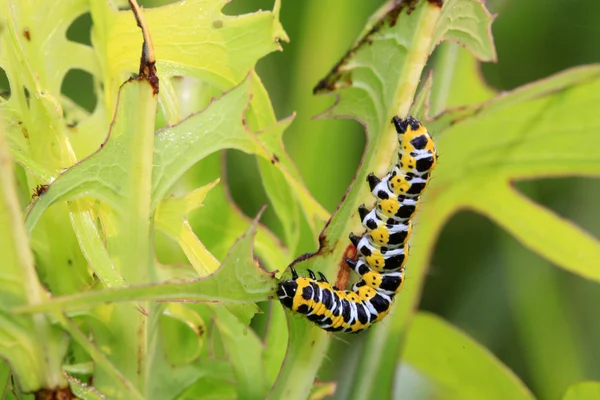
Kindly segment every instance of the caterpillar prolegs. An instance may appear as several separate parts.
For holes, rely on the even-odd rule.
[[[358,258],[344,260],[362,278],[349,290],[339,290],[329,284],[323,274],[319,273],[319,279],[309,270],[309,277],[299,277],[295,269],[291,267],[292,279],[280,281],[277,293],[282,304],[294,312],[306,315],[308,319],[326,331],[359,332],[385,317],[389,311],[396,295],[403,285],[405,268],[408,254],[408,243],[412,230],[412,219],[416,213],[421,195],[427,187],[431,171],[435,168],[438,156],[432,139],[424,126],[412,116],[404,119],[395,116],[392,121],[398,134],[398,163],[381,179],[370,173],[367,179],[372,193],[376,199],[376,206],[370,211],[363,204],[358,211],[366,231],[361,237],[350,233],[350,240],[357,249]]]

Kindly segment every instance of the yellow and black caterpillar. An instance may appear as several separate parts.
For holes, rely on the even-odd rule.
[[[282,304],[294,312],[305,315],[323,329],[329,331],[358,332],[387,316],[396,295],[402,287],[408,252],[408,242],[412,229],[412,219],[418,208],[420,197],[429,182],[431,171],[435,168],[438,156],[432,139],[424,126],[416,119],[409,117],[403,120],[396,116],[392,120],[398,134],[399,145],[398,162],[384,178],[378,178],[371,173],[367,179],[376,201],[375,207],[369,211],[363,204],[358,210],[366,231],[361,237],[350,233],[350,240],[357,249],[358,258],[344,260],[362,278],[349,290],[340,290],[330,285],[323,274],[319,273],[319,280],[311,270],[308,277],[299,277],[295,269],[291,267],[292,279],[280,281],[277,293]]]

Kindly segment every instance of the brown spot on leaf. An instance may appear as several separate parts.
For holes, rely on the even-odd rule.
[[[212,24],[214,28],[218,29],[223,27],[223,21],[221,20],[217,20],[213,21],[213,24]]]
[[[23,34],[27,41],[31,41],[31,34],[29,28],[26,28],[23,30]]]

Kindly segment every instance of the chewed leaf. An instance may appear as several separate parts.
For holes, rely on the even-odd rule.
[[[269,299],[274,295],[277,282],[271,273],[267,273],[258,266],[253,256],[253,244],[258,221],[256,219],[248,230],[236,243],[219,269],[213,274],[207,277],[191,281],[163,283],[157,284],[132,286],[127,288],[114,289],[83,293],[70,296],[57,297],[50,301],[38,304],[16,308],[12,311],[18,313],[27,313],[77,310],[86,309],[98,304],[112,302],[151,300],[162,301],[185,301],[235,303],[252,303]]]
[[[402,361],[430,379],[431,383],[435,385],[438,390],[452,394],[451,398],[512,399],[533,400],[534,398],[527,388],[510,370],[499,362],[491,353],[467,336],[458,330],[434,315],[424,313],[420,313],[415,316],[407,336]],[[403,372],[401,367],[400,374],[401,378]]]
[[[228,1],[188,0],[160,7],[145,9],[144,13],[147,24],[151,27],[157,60],[157,68],[160,80],[174,75],[195,76],[213,83],[224,90],[240,82],[254,66],[259,59],[271,52],[280,49],[278,41],[288,39],[278,19],[279,0],[275,5],[275,11],[262,11],[239,16],[224,15],[221,10]],[[111,8],[107,2],[91,2],[91,13],[94,21],[102,21],[103,25],[95,26],[93,32],[94,44],[97,49],[102,50],[107,61],[105,73],[105,87],[109,99],[113,98],[110,92],[116,90],[119,84],[129,73],[137,71],[141,41],[141,36],[136,26],[130,22],[132,18],[130,11],[117,11]]]
[[[250,74],[241,84],[225,94],[203,111],[193,115],[176,125],[161,130],[156,134],[155,155],[155,167],[153,173],[153,205],[160,201],[178,178],[194,164],[211,153],[229,148],[243,151],[250,154],[255,154],[270,163],[283,175],[283,179],[305,212],[309,220],[315,217],[325,218],[329,215],[312,197],[300,181],[288,156],[282,153],[282,134],[293,120],[287,119],[274,123],[258,132],[254,132],[245,124],[244,113],[252,97],[254,81]],[[259,85],[258,90],[263,88]]]
[[[244,83],[214,102],[205,110],[155,135],[154,166],[152,173],[153,191],[151,209],[154,209],[176,180],[196,162],[211,153],[227,148],[235,148],[269,158],[270,154],[261,144],[257,137],[243,125],[243,114],[250,98],[250,89],[248,81]],[[133,170],[129,158],[134,152],[131,147],[133,143],[130,124],[131,114],[125,115],[126,107],[137,102],[136,91],[137,81],[130,81],[124,85],[120,98],[121,105],[118,109],[107,140],[96,153],[62,173],[35,202],[28,215],[27,226],[32,229],[43,211],[56,202],[86,195],[102,200],[119,213],[122,206],[121,198],[126,198]],[[283,132],[288,121],[271,128]]]
[[[158,131],[156,135],[155,154],[155,165],[153,173],[153,189],[152,202],[155,206],[164,196],[171,187],[191,166],[211,153],[228,148],[232,148],[255,154],[263,153],[258,141],[243,123],[243,115],[251,96],[251,85],[248,79],[241,84],[212,103],[204,110],[187,118],[174,126]]]
[[[145,113],[144,104],[146,99],[139,89],[143,87],[151,90],[146,81],[132,80],[124,84],[119,101],[121,105],[117,109],[111,132],[99,151],[63,172],[47,189],[43,196],[39,196],[29,211],[26,223],[29,230],[33,229],[40,216],[48,207],[57,202],[83,196],[90,196],[101,200],[113,208],[115,212],[122,214],[124,205],[123,199],[127,199],[129,192],[136,188],[138,178],[133,167],[134,155],[141,150],[135,148],[136,142],[134,138],[137,127],[134,126],[136,112]]]

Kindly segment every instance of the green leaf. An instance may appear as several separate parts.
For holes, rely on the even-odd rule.
[[[64,336],[52,326],[44,316],[24,316],[14,317],[6,312],[7,308],[32,304],[45,301],[47,296],[36,275],[33,256],[29,247],[29,241],[22,220],[17,198],[12,161],[8,153],[3,127],[0,125],[0,254],[2,254],[2,268],[0,268],[0,296],[2,300],[0,307],[0,357],[8,361],[22,389],[26,391],[33,391],[44,388],[66,388],[66,382],[62,374],[61,365],[66,350]]]
[[[444,157],[431,189],[433,199],[431,208],[443,203],[450,213],[463,208],[472,209],[489,217],[512,234],[525,245],[559,266],[588,278],[600,281],[600,271],[596,262],[600,254],[600,243],[586,232],[517,192],[510,183],[515,180],[547,177],[574,176],[600,176],[600,168],[596,161],[600,155],[597,145],[600,141],[594,133],[600,125],[597,113],[581,105],[598,100],[597,92],[600,87],[600,67],[588,67],[558,75],[520,90],[515,91],[474,110],[475,114],[450,127],[438,141],[438,150]],[[564,115],[578,115],[576,124]],[[582,153],[579,143],[586,143],[586,151]],[[446,118],[453,118],[449,112]]]
[[[493,44],[491,32],[491,25],[493,18],[486,8],[482,6],[481,2],[466,0],[450,0],[444,6],[434,34],[429,53],[431,53],[438,44],[444,40],[449,40],[460,44],[464,46],[478,59],[482,61],[496,61],[496,52]]]
[[[243,119],[243,115],[251,96],[251,81],[247,79],[238,86],[210,105],[207,109],[188,118],[176,125],[159,131],[156,136],[156,142],[155,167],[153,173],[153,204],[157,204],[164,196],[168,190],[182,174],[198,161],[216,151],[231,148],[258,155],[268,159],[272,159],[272,153],[265,148],[258,137],[245,126]],[[286,121],[272,126],[270,131],[280,136],[285,128],[292,121]],[[263,132],[261,137],[267,133]]]
[[[94,388],[70,376],[68,376],[69,383],[73,394],[77,396],[77,398],[85,400],[101,400],[105,399],[105,396],[99,392]]]
[[[229,359],[232,364],[236,379],[238,394],[239,398],[255,399],[262,398],[266,398],[268,388],[266,384],[262,362],[262,353],[263,347],[261,342],[257,335],[245,325],[236,320],[234,316],[225,309],[221,307],[215,307],[214,310],[216,318],[215,321],[217,328],[221,334],[221,338]]]
[[[146,21],[151,28],[156,51],[158,76],[163,84],[160,95],[160,102],[167,115],[170,125],[181,121],[182,100],[178,98],[169,80],[173,76],[197,77],[225,91],[239,84],[248,74],[252,74],[253,95],[247,117],[249,128],[259,133],[275,124],[275,116],[267,93],[258,77],[252,70],[260,58],[273,51],[280,50],[279,41],[289,40],[279,21],[280,0],[275,1],[273,12],[261,11],[240,16],[225,15],[220,11],[227,1],[193,0],[145,10]],[[275,135],[269,145],[270,157],[259,161],[264,186],[278,216],[283,223],[288,244],[293,249],[298,240],[294,217],[299,202],[314,235],[322,228],[319,222],[328,219],[328,213],[317,203],[303,186],[301,179],[283,148],[280,135]],[[137,70],[138,51],[141,40],[128,12],[117,12],[104,3],[93,3],[91,12],[94,20],[93,42],[105,66],[104,73],[107,104],[108,109],[112,108],[118,85],[131,73]]]
[[[417,371],[428,379],[430,385],[435,385],[436,399],[523,399],[533,400],[534,398],[525,385],[507,368],[503,365],[486,349],[458,330],[434,315],[425,313],[418,313],[414,318],[407,336],[400,371],[401,378],[405,367],[410,367]],[[402,379],[396,386],[401,393],[403,385]]]
[[[22,306],[12,310],[17,313],[30,313],[87,309],[95,305],[108,302],[135,301],[149,300],[172,301],[184,300],[188,301],[248,303],[262,301],[272,297],[276,289],[276,282],[272,273],[268,273],[259,268],[254,260],[252,251],[257,222],[256,220],[232,248],[222,265],[215,273],[205,278],[181,282],[131,286],[127,288],[109,289],[92,292],[86,292],[69,296],[58,297],[46,302],[28,306]]]
[[[37,7],[12,1],[2,0],[0,4],[0,23],[4,28],[0,37],[0,65],[7,73],[12,94],[9,100],[0,104],[0,108],[11,152],[15,159],[31,170],[26,180],[26,192],[33,193],[38,185],[48,183],[63,169],[75,163],[76,159],[66,135],[65,119],[60,103],[60,90],[62,80],[74,58],[81,57],[82,61],[74,64],[85,69],[92,64],[93,56],[84,46],[66,40],[65,33],[69,23],[82,12],[83,2],[77,1],[70,2],[62,1]],[[68,218],[68,205],[62,205],[50,211],[43,220],[42,227],[33,234],[31,242],[34,251],[38,256],[38,268],[46,280],[45,285],[55,293],[72,293],[88,283],[89,275],[75,237],[69,225],[61,223]],[[67,53],[54,62],[47,62],[48,51],[52,55],[63,50]],[[56,278],[66,273],[72,278],[67,280]],[[56,26],[58,20],[63,21],[65,25]]]
[[[275,11],[261,11],[239,16],[224,15],[221,10],[228,1],[188,0],[160,7],[143,10],[145,18],[151,30],[156,54],[158,75],[161,81],[175,75],[198,77],[226,90],[240,82],[255,65],[258,60],[269,53],[280,49],[279,40],[288,40],[278,19],[279,1],[275,1]],[[118,12],[110,7],[107,2],[91,2],[92,19],[98,24],[94,27],[92,39],[95,47],[104,62],[103,75],[108,99],[113,99],[119,85],[129,74],[138,70],[142,38],[129,10]],[[109,102],[108,109],[112,108]]]
[[[115,215],[117,237],[109,238],[109,245],[113,244],[120,259],[119,271],[129,283],[144,282],[153,274],[150,266],[148,243],[149,229],[151,174],[154,139],[153,131],[156,102],[152,87],[144,80],[131,80],[124,84],[113,124],[109,135],[104,144],[98,152],[65,171],[48,188],[47,192],[38,197],[29,212],[26,224],[31,230],[43,212],[53,203],[70,199],[85,195],[97,198],[110,206]]]
[[[600,394],[600,382],[594,382],[590,381],[588,382],[580,382],[570,386],[566,393],[562,398],[564,400],[591,400],[599,398]]]

